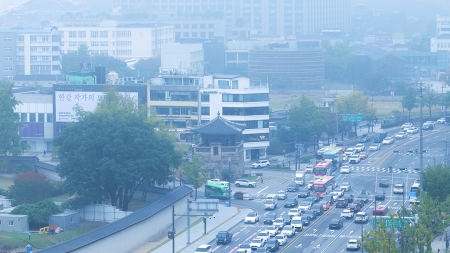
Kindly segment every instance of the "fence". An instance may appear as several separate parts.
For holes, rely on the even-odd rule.
[[[121,211],[115,207],[110,205],[94,204],[92,204],[76,210],[80,215],[80,219],[83,221],[94,221],[109,222],[113,222],[122,218],[132,213],[132,212]]]

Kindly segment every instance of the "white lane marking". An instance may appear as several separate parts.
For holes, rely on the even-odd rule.
[[[261,193],[262,192],[268,188],[268,186],[259,191],[256,193]]]

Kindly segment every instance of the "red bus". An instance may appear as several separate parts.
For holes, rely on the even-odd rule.
[[[325,160],[320,160],[314,167],[313,171],[315,178],[322,176],[326,176],[330,172],[332,171],[332,165],[333,167],[332,160],[330,159],[323,159]]]
[[[327,193],[332,190],[334,183],[334,176],[322,176],[315,181],[313,185],[313,194],[323,195]]]

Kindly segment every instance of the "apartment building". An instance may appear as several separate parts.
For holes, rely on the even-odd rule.
[[[450,16],[442,15],[437,15],[436,24],[436,37],[432,37],[430,40],[430,51],[432,52],[445,51],[450,51]]]
[[[200,17],[207,17],[212,14],[225,20],[226,34],[226,38],[241,37],[247,35],[247,31],[254,35],[258,35],[277,34],[282,36],[319,34],[324,29],[338,29],[348,32],[350,28],[350,0],[235,0],[125,0],[112,0],[112,4],[113,8],[121,7],[121,11],[135,11],[134,6],[145,4],[149,7],[147,12],[156,19],[164,16],[168,16],[176,19],[194,15]]]
[[[244,124],[247,126],[242,135],[242,140],[244,144],[244,157],[246,161],[254,159],[261,159],[266,157],[266,150],[269,145],[269,88],[265,86],[252,86],[248,78],[235,75],[220,75],[200,76],[178,75],[161,75],[159,79],[152,80],[150,87],[150,99],[149,103],[152,113],[154,113],[169,125],[180,128],[190,128],[199,124],[207,122],[215,118],[218,112],[224,118],[231,121]]]
[[[0,78],[12,81],[16,75],[60,75],[61,71],[61,62],[60,39],[57,28],[55,27],[47,30],[6,30],[0,31],[0,59],[4,60],[0,62]]]
[[[66,53],[70,51],[76,51],[80,45],[84,44],[88,46],[91,55],[105,55],[114,57],[123,60],[152,58],[159,55],[162,46],[166,44],[173,43],[173,26],[159,23],[145,24],[135,23],[137,24],[120,24],[116,21],[111,20],[107,20],[88,24],[67,24],[61,23],[59,29],[62,41],[61,46],[62,51]]]

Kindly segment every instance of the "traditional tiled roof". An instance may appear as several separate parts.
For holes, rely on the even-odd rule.
[[[243,132],[245,130],[246,126],[245,124],[241,124],[230,121],[220,116],[218,112],[218,116],[212,120],[195,128],[192,129],[193,132],[201,134],[213,134],[232,135],[239,134]]]

